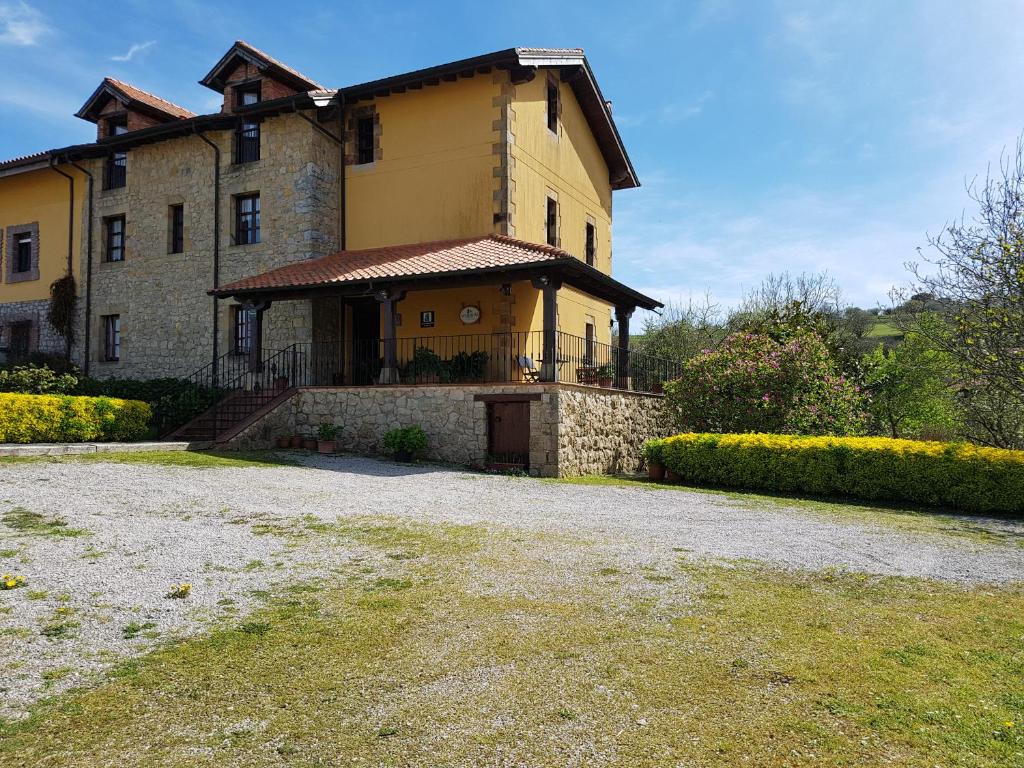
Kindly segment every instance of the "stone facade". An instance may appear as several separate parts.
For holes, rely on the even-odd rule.
[[[26,322],[31,323],[30,351],[62,356],[65,351],[65,340],[53,327],[48,320],[49,300],[39,300],[35,301],[13,302],[0,303],[0,349],[6,349],[10,341],[10,325]],[[0,363],[4,362],[1,354]]]
[[[462,465],[482,465],[487,457],[487,403],[477,397],[519,395],[530,399],[530,473],[541,476],[571,476],[633,472],[640,468],[640,449],[644,440],[667,434],[661,417],[663,399],[659,396],[568,385],[542,384],[532,385],[402,386],[373,388],[353,387],[303,389],[231,440],[228,447],[250,451],[272,447],[276,437],[295,434],[312,436],[320,423],[329,422],[342,428],[337,441],[348,452],[380,454],[386,431],[418,423],[428,435],[427,459]]]
[[[126,187],[95,193],[90,372],[99,377],[153,378],[159,376],[187,376],[212,361],[214,300],[207,293],[214,285],[214,150],[198,137],[187,137],[132,148],[128,153]],[[220,149],[220,284],[300,260],[319,257],[337,250],[339,241],[337,145],[296,114],[285,114],[262,121],[260,160],[251,163],[233,164],[232,131],[212,131],[205,135]],[[264,346],[268,351],[311,339],[311,310],[308,300],[274,304],[264,316]],[[234,245],[235,197],[241,194],[260,194],[260,243]],[[125,215],[125,258],[118,262],[104,262],[106,218]],[[121,359],[117,362],[102,362],[102,316],[114,314],[121,316]],[[181,204],[185,211],[185,246],[182,253],[169,253],[169,208]],[[231,350],[231,301],[217,301],[218,355]],[[102,179],[102,160],[95,160],[89,170]]]

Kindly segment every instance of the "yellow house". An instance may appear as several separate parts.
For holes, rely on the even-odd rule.
[[[45,152],[0,163],[0,362],[15,362],[35,356],[64,356],[70,353],[70,342],[48,321],[52,283],[69,274],[77,278],[79,273],[81,213],[87,190],[85,178],[78,169],[63,163],[55,164],[50,153]]]

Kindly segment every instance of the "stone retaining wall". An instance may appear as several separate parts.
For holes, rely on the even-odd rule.
[[[65,352],[65,340],[48,321],[49,299],[43,300],[0,303],[0,348],[6,347],[10,338],[9,326],[15,323],[32,322],[32,339],[30,351],[62,356]],[[2,357],[0,353],[0,362],[4,362]]]
[[[244,450],[269,449],[280,435],[314,435],[320,423],[327,422],[340,426],[339,444],[343,450],[368,454],[382,453],[384,435],[392,429],[419,423],[428,436],[427,459],[463,465],[482,465],[487,457],[487,404],[477,396],[516,395],[535,398],[530,401],[530,472],[542,476],[572,476],[636,471],[640,466],[640,447],[647,438],[668,434],[662,427],[662,397],[571,385],[540,384],[536,385],[481,385],[308,388],[298,390],[295,395],[233,438],[227,447]]]

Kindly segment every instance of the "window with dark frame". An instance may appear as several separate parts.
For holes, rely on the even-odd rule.
[[[184,208],[183,204],[171,205],[169,211],[169,224],[170,228],[169,249],[169,253],[173,254],[182,253],[184,250]]]
[[[32,326],[31,321],[21,321],[10,324],[9,329],[9,341],[7,355],[8,362],[19,362],[27,358],[31,350]]]
[[[235,156],[234,160],[236,164],[258,161],[260,157],[260,122],[249,119],[243,119],[236,130],[235,137]],[[260,82],[237,87],[235,93],[236,107],[245,107],[257,104],[261,101]]]
[[[235,245],[242,245],[255,244],[260,242],[260,198],[259,193],[245,195],[235,197],[235,211],[236,215],[235,222]]]
[[[359,118],[357,122],[357,156],[356,160],[357,164],[365,164],[374,162],[375,158],[374,123],[374,118],[371,116]]]
[[[32,258],[33,242],[31,233],[23,233],[16,236],[15,245],[15,252],[13,256],[12,271],[17,274],[26,273],[32,271]]]
[[[559,91],[557,82],[548,79],[547,86],[547,94],[546,98],[547,106],[547,126],[550,131],[557,134],[558,128],[559,98]]]
[[[250,354],[253,350],[254,339],[256,324],[256,310],[237,304],[233,307],[232,326],[232,337],[233,341],[232,350],[235,354]]]
[[[586,357],[585,364],[592,367],[595,363],[596,355],[595,325],[588,321],[585,325],[585,342],[586,346],[585,353]]]
[[[548,196],[547,201],[546,236],[546,241],[548,245],[558,247],[558,203],[556,199]]]
[[[590,266],[594,266],[596,259],[596,229],[593,223],[587,221],[585,231],[585,253],[586,263]]]
[[[102,317],[104,335],[103,360],[107,362],[116,362],[120,360],[120,315],[107,315]]]
[[[125,255],[125,216],[118,216],[110,217],[105,220],[105,242],[104,262],[120,262],[124,261]]]
[[[104,178],[104,189],[108,190],[126,187],[126,177],[127,152],[115,152],[106,159]],[[107,129],[108,136],[118,136],[128,133],[127,116],[122,115],[108,118]]]

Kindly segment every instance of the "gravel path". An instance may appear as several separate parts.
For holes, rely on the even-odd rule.
[[[754,559],[788,567],[849,569],[884,575],[923,577],[969,583],[1024,581],[1024,547],[897,531],[857,522],[839,522],[798,509],[686,491],[556,484],[524,478],[492,477],[433,467],[404,467],[363,457],[304,457],[304,466],[204,469],[139,464],[47,462],[0,465],[0,517],[16,509],[66,521],[65,529],[84,529],[81,536],[27,535],[0,522],[0,571],[23,573],[31,579],[28,587],[0,593],[0,635],[7,650],[0,662],[0,715],[20,715],[27,703],[87,681],[119,659],[137,654],[159,642],[199,632],[214,623],[244,615],[278,581],[330,576],[353,552],[292,545],[278,536],[254,535],[254,523],[313,515],[326,520],[355,515],[388,515],[429,522],[480,523],[571,535],[592,542],[629,565],[661,564],[678,556]],[[1024,538],[1024,523],[972,519],[974,526]],[[193,592],[186,601],[165,598],[171,583],[193,583]]]

